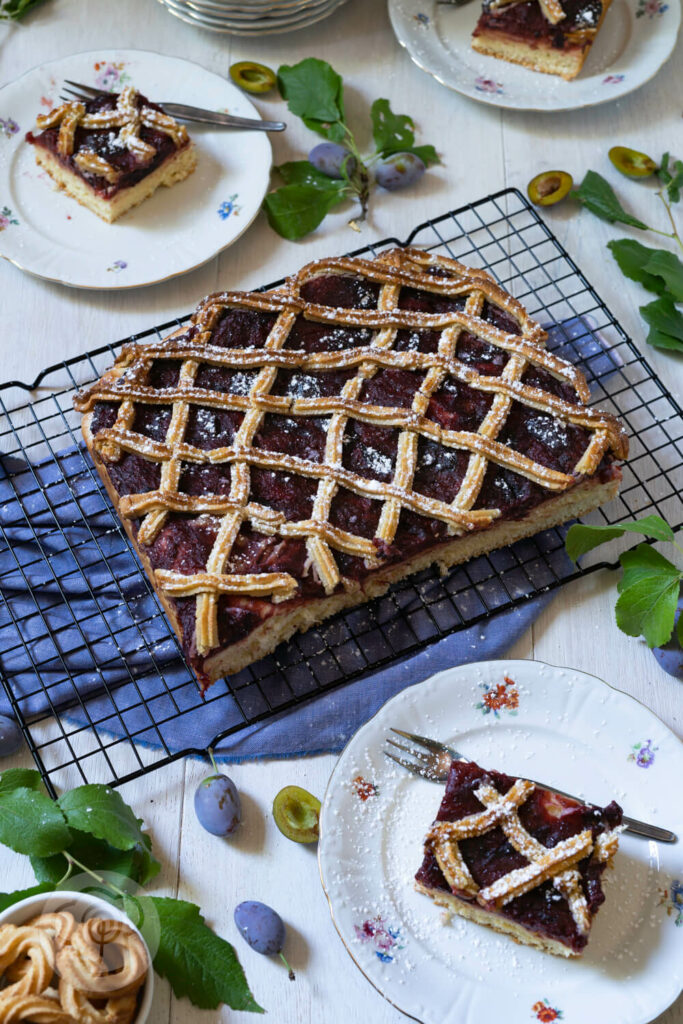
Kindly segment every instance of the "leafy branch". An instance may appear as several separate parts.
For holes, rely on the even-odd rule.
[[[45,893],[68,884],[76,869],[93,879],[92,890],[100,892],[125,911],[137,926],[146,903],[159,919],[159,943],[152,962],[157,973],[169,979],[176,997],[186,996],[198,1007],[216,1009],[222,1002],[237,1010],[263,1012],[253,997],[233,947],[207,926],[197,906],[184,900],[134,894],[157,875],[161,866],[153,855],[151,837],[119,793],[106,786],[89,784],[65,792],[55,802],[44,793],[39,773],[29,769],[8,769],[0,775],[0,842],[16,852],[28,855],[38,884],[26,889],[0,895],[0,911],[28,896]]]
[[[350,199],[359,202],[360,212],[357,220],[363,221],[367,217],[373,183],[373,169],[380,162],[399,154],[413,161],[405,182],[413,181],[426,166],[440,161],[433,145],[415,145],[414,124],[409,115],[395,114],[391,109],[389,100],[381,98],[374,101],[370,111],[375,150],[364,157],[345,117],[343,79],[327,62],[310,57],[293,66],[283,65],[278,69],[278,86],[292,113],[301,118],[307,127],[328,142],[344,148],[336,178],[324,173],[308,160],[291,161],[276,168],[284,183],[265,197],[264,208],[271,227],[282,236],[291,240],[299,239],[316,228],[333,208]],[[356,221],[352,219],[350,225],[356,227]]]
[[[647,543],[643,543],[621,554],[619,559],[623,572],[618,585],[619,597],[615,606],[616,623],[620,630],[630,636],[643,636],[650,648],[663,646],[671,637],[674,630],[675,617],[683,576],[683,571]],[[671,543],[682,556],[683,548],[677,542],[673,531],[667,522],[656,514],[610,526],[575,524],[569,528],[565,544],[568,555],[575,562],[584,554],[602,544],[621,537],[627,532],[636,533],[654,540]],[[683,646],[683,616],[680,617],[677,630],[679,643]]]
[[[683,352],[683,313],[676,305],[683,302],[683,263],[677,254],[669,250],[649,247],[631,239],[619,239],[608,242],[608,247],[625,277],[638,282],[659,297],[640,307],[640,313],[649,328],[647,342],[657,348]],[[667,152],[656,171],[661,187],[655,192],[664,207],[672,230],[668,232],[647,224],[626,210],[609,183],[597,172],[589,170],[580,186],[572,193],[579,202],[595,215],[610,223],[622,223],[640,230],[651,232],[674,242],[683,251],[683,240],[676,224],[672,207],[680,201],[683,188],[683,160],[672,161]]]
[[[18,20],[35,7],[44,2],[44,0],[0,0],[0,20]]]

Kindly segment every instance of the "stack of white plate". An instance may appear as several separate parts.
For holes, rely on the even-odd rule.
[[[203,27],[213,31],[248,36],[281,33],[308,26],[328,16],[346,0],[159,0],[170,12],[185,22]]]

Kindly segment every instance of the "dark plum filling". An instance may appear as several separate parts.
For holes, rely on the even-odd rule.
[[[552,25],[545,16],[537,0],[525,0],[525,2],[512,4],[499,10],[486,10],[486,4],[474,32],[475,36],[481,34],[482,30],[491,30],[498,31],[530,43],[544,42],[556,49],[570,49],[575,47],[584,48],[587,41],[576,37],[577,32],[596,29],[602,16],[602,0],[562,0],[562,7],[566,16],[558,25]]]
[[[141,140],[154,148],[155,153],[151,160],[141,162],[139,157],[119,141],[117,129],[107,128],[93,129],[77,128],[74,139],[74,154],[65,157],[59,153],[57,146],[60,130],[58,125],[35,134],[29,131],[26,136],[27,141],[51,152],[63,166],[86,181],[98,193],[107,198],[111,198],[125,188],[132,187],[158,167],[179,148],[169,134],[143,124],[139,132]],[[121,174],[114,184],[102,177],[91,173],[84,174],[72,157],[82,150],[90,150],[103,158]],[[115,109],[118,99],[118,93],[104,93],[86,102],[86,114]],[[162,108],[138,94],[138,106],[147,106],[159,112]]]
[[[601,833],[619,826],[622,819],[622,810],[614,801],[604,808],[582,804],[537,787],[520,809],[519,816],[524,828],[543,845],[549,848],[587,829],[591,829],[594,839]],[[496,912],[538,934],[561,942],[577,953],[586,946],[587,937],[579,932],[566,900],[561,897],[551,882],[546,882],[504,905]],[[484,779],[502,793],[506,793],[517,780],[496,771],[486,771],[474,763],[454,761],[451,767],[437,821],[457,821],[484,809],[474,793]],[[494,828],[481,836],[461,841],[458,847],[475,882],[483,889],[504,875],[525,865],[527,861],[508,841],[502,829]],[[588,856],[578,864],[590,915],[605,901],[600,879],[606,865]],[[433,853],[427,851],[415,880],[429,888],[452,893]],[[465,901],[467,897],[462,892],[452,894]]]

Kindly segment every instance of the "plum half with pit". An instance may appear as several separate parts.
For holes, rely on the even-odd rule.
[[[319,820],[321,805],[319,800],[312,794],[301,787],[291,785],[284,788],[276,795],[273,804],[273,814],[275,822],[280,831],[289,839],[298,843],[312,843],[317,841],[319,837]]]
[[[557,170],[550,170],[537,175],[528,183],[527,192],[529,198],[534,205],[545,206],[555,205],[567,197],[573,185],[573,178],[568,172]]]
[[[624,175],[631,178],[648,178],[658,170],[658,164],[646,154],[623,146],[615,146],[610,149],[608,155],[613,166]]]

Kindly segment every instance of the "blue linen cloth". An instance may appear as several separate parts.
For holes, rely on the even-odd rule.
[[[163,612],[120,529],[94,468],[81,448],[73,448],[32,465],[13,456],[0,456],[0,587],[4,600],[0,605],[0,665],[26,718],[58,712],[77,724],[95,723],[99,732],[121,736],[133,733],[137,742],[175,751],[188,748],[205,749],[219,732],[239,729],[244,717],[238,699],[223,680],[214,685],[202,703]],[[280,714],[235,732],[220,744],[216,753],[227,760],[293,756],[340,750],[355,730],[395,693],[437,671],[467,662],[500,657],[528,628],[551,598],[544,594],[502,614],[454,634],[414,655]],[[614,371],[618,364],[581,317],[552,328],[552,348],[561,353],[569,347],[601,377]],[[12,713],[7,694],[1,693],[0,712]],[[552,557],[567,570],[566,556],[555,550]]]

